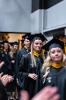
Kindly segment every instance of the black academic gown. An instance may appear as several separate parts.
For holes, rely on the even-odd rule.
[[[15,63],[15,68],[16,76],[18,72],[21,59],[24,55],[28,54],[29,52],[26,48],[22,48],[22,49],[18,51],[16,56]]]
[[[66,100],[66,68],[64,67],[62,67],[58,69],[51,67],[50,68],[50,72],[47,78],[46,79],[45,83],[44,83],[43,87],[49,85],[58,87],[60,95],[60,100]]]
[[[6,90],[1,81],[0,82],[0,100],[8,100],[8,96],[6,92]]]
[[[7,54],[4,52],[3,51],[0,55],[0,60],[5,62],[4,63],[4,64],[0,70],[0,73],[3,73],[3,75],[8,74],[8,75],[12,75],[14,78],[13,71],[11,64],[11,58],[8,52]],[[9,92],[13,91],[14,89],[14,81],[9,83],[6,85],[6,90]]]
[[[40,81],[41,83],[40,76],[40,71],[43,63],[43,59],[39,57],[35,57],[37,65],[32,67],[31,54],[28,54],[24,56],[21,60],[20,69],[18,73],[18,77],[19,85],[22,90],[27,90],[29,93],[31,98],[33,96],[40,90],[41,86]],[[38,79],[36,80],[34,80],[28,77],[29,72],[30,73],[34,73],[38,75]]]
[[[5,52],[1,52],[3,53],[0,53],[0,61],[4,61],[4,64],[0,70],[0,73],[3,72],[3,74],[7,74],[11,75],[12,73],[11,62],[11,58],[8,52],[7,55]]]

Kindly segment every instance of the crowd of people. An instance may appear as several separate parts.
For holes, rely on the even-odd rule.
[[[0,89],[0,100],[66,100],[66,94],[65,96],[66,90],[66,67],[65,69],[66,63],[66,56],[64,53],[64,43],[58,39],[54,38],[50,41],[46,43],[47,39],[46,38],[43,34],[39,33],[37,34],[27,34],[23,36],[24,40],[22,41],[24,46],[20,51],[19,49],[18,42],[9,43],[8,41],[3,41],[0,45]],[[44,52],[45,51],[47,52]]]

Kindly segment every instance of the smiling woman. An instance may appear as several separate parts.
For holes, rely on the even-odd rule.
[[[44,64],[43,67],[43,73],[44,71],[43,78],[43,87],[48,86],[49,85],[53,87],[56,86],[58,88],[61,100],[66,100],[66,93],[65,95],[66,91],[66,68],[64,64],[63,63],[65,60],[66,62],[66,55],[64,55],[63,51],[64,47],[64,43],[62,41],[55,39],[53,39],[50,41],[45,45],[44,44],[44,49],[45,49],[49,51],[48,54],[47,59],[46,59]],[[47,64],[48,62],[48,66]]]
[[[17,77],[18,75],[17,79],[18,77],[18,84],[20,88],[21,92],[22,95],[23,91],[21,90],[25,90],[28,91],[28,92],[30,96],[31,99],[41,88],[41,86],[40,81],[41,83],[40,77],[40,73],[43,62],[44,56],[42,50],[43,41],[45,41],[46,40],[44,36],[42,35],[44,34],[39,33],[37,34],[30,35],[31,45],[31,52],[24,56],[22,58],[20,62],[20,64],[19,71]]]

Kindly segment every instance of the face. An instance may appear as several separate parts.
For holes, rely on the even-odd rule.
[[[33,49],[38,52],[40,52],[42,49],[43,44],[42,40],[37,39],[37,41],[36,39],[33,43]]]
[[[13,49],[14,47],[14,50],[18,50],[18,45],[14,45]]]
[[[63,52],[62,49],[57,47],[58,48],[52,48],[50,51],[50,56],[52,61],[55,62],[60,62],[61,61],[63,56]]]
[[[4,49],[8,50],[9,46],[9,44],[8,43],[4,43]]]
[[[30,47],[30,40],[29,39],[25,39],[24,41],[24,45],[27,47]]]

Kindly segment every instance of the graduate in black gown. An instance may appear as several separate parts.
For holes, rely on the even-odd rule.
[[[64,62],[66,59],[66,54],[65,56],[63,52],[64,50],[64,43],[61,41],[56,39],[52,39],[52,40],[43,46],[43,48],[47,50],[48,52],[49,50],[47,58],[46,59],[45,61],[44,59],[44,64],[42,70],[43,68],[44,74],[43,75],[43,79],[42,84],[43,82],[43,87],[48,86],[49,85],[53,87],[56,86],[57,87],[59,91],[58,91],[60,95],[60,100],[66,100],[66,65],[65,67]]]
[[[10,93],[12,90],[13,86],[12,86],[14,78],[12,72],[11,59],[10,55],[9,54],[9,50],[10,50],[9,46],[9,42],[8,41],[4,41],[3,44],[3,50],[0,54],[0,62],[1,68],[0,69],[0,73],[3,73],[3,77],[4,75],[8,77],[6,77],[7,79],[7,83],[8,83],[5,87],[7,92]],[[8,82],[8,78],[10,81],[11,82]],[[4,78],[4,80],[5,80],[5,79]]]
[[[9,45],[8,41],[4,41],[3,44],[3,50],[0,54],[0,62],[2,62],[3,60],[4,63],[1,69],[0,68],[0,72],[3,72],[3,74],[11,74],[11,70],[12,72],[11,67],[11,58],[9,54]]]
[[[19,66],[21,58],[25,55],[30,52],[30,38],[29,40],[30,33],[28,33],[26,34],[22,37],[24,39],[22,40],[24,47],[20,50],[18,50],[16,57],[16,69],[15,67],[16,71],[16,75],[19,69]]]
[[[28,54],[22,57],[20,65],[20,69],[18,73],[18,83],[20,87],[21,91],[24,90],[28,91],[28,92],[30,96],[30,98],[36,94],[40,89],[41,85],[40,87],[41,84],[39,83],[41,82],[40,77],[40,70],[41,70],[44,59],[43,50],[42,49],[43,43],[46,39],[41,33],[39,34],[35,34],[31,35],[30,40],[31,38],[31,52]]]

